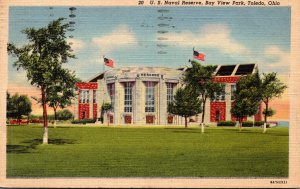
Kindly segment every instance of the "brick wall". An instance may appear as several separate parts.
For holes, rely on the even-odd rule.
[[[88,82],[90,83],[78,82],[80,83],[76,83],[76,87],[78,87],[80,89],[97,89],[98,87],[98,83],[96,82]]]
[[[88,103],[80,103],[80,97],[78,92],[78,119],[81,119],[90,118],[90,113],[95,119],[97,116],[97,103],[95,103],[91,106],[93,106],[93,112],[90,112],[90,104]],[[76,83],[76,87],[80,90],[94,90],[98,89],[98,83],[96,82],[88,82],[90,83],[78,82],[80,83]],[[91,94],[93,98],[93,91],[90,91],[90,96]],[[85,117],[84,115],[85,113]]]
[[[214,83],[215,82],[226,83],[235,83],[239,80],[240,76],[217,76],[213,78]]]
[[[89,104],[79,104],[79,106],[78,111],[79,109],[78,116],[79,114],[78,118],[81,119],[89,118]],[[85,111],[85,115],[84,117],[84,113]]]
[[[220,114],[219,121],[225,121],[226,117],[226,102],[210,102],[210,111],[211,109],[210,120],[212,122],[216,122],[216,114],[218,110],[219,112],[219,116]]]
[[[97,110],[98,112],[97,108],[97,104],[93,104],[93,118],[97,118]]]

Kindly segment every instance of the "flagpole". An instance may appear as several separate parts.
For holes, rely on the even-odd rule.
[[[103,74],[105,71],[105,63],[104,61],[103,63]],[[105,57],[105,56],[104,54],[103,57],[103,62]]]
[[[194,46],[193,48],[193,55],[192,53],[193,60],[194,62]]]

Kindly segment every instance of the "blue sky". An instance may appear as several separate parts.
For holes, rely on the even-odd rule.
[[[28,27],[44,27],[52,20],[62,17],[67,18],[65,22],[75,21],[75,31],[67,33],[67,36],[73,35],[74,39],[68,39],[73,43],[74,53],[77,58],[68,62],[65,67],[75,70],[77,75],[83,80],[87,79],[103,70],[103,55],[114,60],[117,67],[130,66],[160,66],[177,68],[189,64],[187,60],[192,59],[192,47],[206,55],[205,64],[226,64],[249,63],[258,63],[261,71],[266,72],[274,71],[282,75],[288,75],[289,70],[290,38],[290,7],[169,7],[76,7],[76,18],[69,18],[69,7],[32,7],[9,7],[9,42],[19,45],[26,44],[26,36],[19,31]],[[21,71],[17,72],[12,66],[13,58],[9,56],[9,85],[26,83],[25,73]],[[157,11],[162,9],[170,10],[162,14]],[[159,47],[158,44],[165,45],[165,47]],[[162,34],[157,31],[167,32]]]

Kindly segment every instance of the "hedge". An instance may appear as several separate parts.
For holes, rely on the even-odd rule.
[[[242,126],[245,127],[253,127],[253,121],[245,121],[247,122],[243,122]],[[255,121],[254,124],[254,126],[263,126],[264,125],[264,121]],[[269,128],[269,124],[267,124],[267,128]]]
[[[236,122],[234,121],[221,121],[217,123],[217,126],[235,126],[236,124]]]
[[[96,121],[96,119],[82,119],[80,120],[74,120],[70,123],[75,124],[82,124],[91,123],[95,123]]]
[[[217,123],[217,126],[234,126],[236,125],[236,121],[221,121]],[[245,127],[252,127],[253,125],[253,121],[246,121],[244,122],[243,122],[242,126]],[[262,126],[264,123],[264,121],[255,121],[254,126]],[[267,127],[269,127],[269,124],[267,124]]]

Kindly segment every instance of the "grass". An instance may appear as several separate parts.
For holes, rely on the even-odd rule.
[[[207,128],[205,133],[201,135],[201,128],[195,127],[185,129],[181,127],[145,127],[141,128],[133,127],[91,127],[87,126],[77,127],[65,127],[49,128],[49,145],[41,145],[41,139],[43,130],[42,126],[7,126],[8,139],[7,148],[7,177],[14,177],[288,177],[288,128],[271,128],[265,135],[260,128],[244,128],[241,133],[235,128]]]

